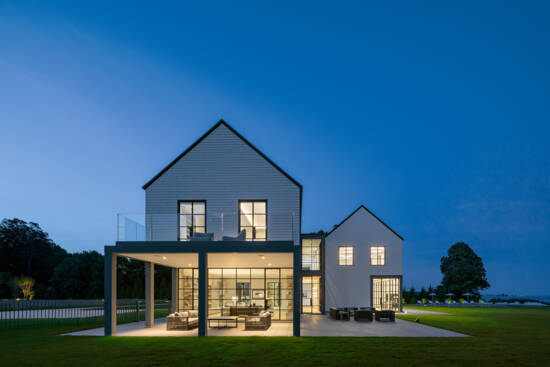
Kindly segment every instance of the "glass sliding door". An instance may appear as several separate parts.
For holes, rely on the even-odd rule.
[[[265,309],[271,312],[273,320],[292,320],[293,312],[293,268],[208,268],[208,316],[244,316],[248,314],[256,314]]]
[[[400,277],[372,277],[372,306],[378,310],[389,310],[400,311],[401,301],[401,281]]]
[[[321,313],[321,276],[302,276],[302,313]]]

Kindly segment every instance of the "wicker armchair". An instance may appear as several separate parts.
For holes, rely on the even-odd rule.
[[[198,327],[198,311],[186,311],[184,312],[177,312],[173,314],[168,315],[166,319],[166,326],[167,330],[190,330],[194,328]]]
[[[271,325],[271,316],[270,312],[266,311],[262,311],[259,315],[255,316],[245,316],[245,330],[268,330]]]

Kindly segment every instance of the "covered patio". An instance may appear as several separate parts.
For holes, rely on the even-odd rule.
[[[397,319],[393,322],[362,322],[333,320],[326,315],[301,315],[301,336],[347,337],[468,337],[466,335],[443,329]],[[118,326],[117,336],[126,337],[144,336],[153,337],[174,337],[197,336],[196,330],[166,331],[166,319],[155,319],[154,327],[146,328],[144,322],[129,323]],[[208,336],[293,336],[292,323],[286,322],[275,322],[267,331],[244,331],[244,324],[240,322],[238,328],[227,328],[221,329],[209,328]],[[104,328],[96,328],[65,334],[73,336],[104,336]]]
[[[195,243],[163,242],[159,243],[135,242],[118,242],[116,246],[105,246],[105,327],[100,329],[105,336],[129,336],[148,335],[153,336],[232,335],[236,333],[247,335],[299,336],[300,329],[299,304],[299,271],[293,271],[300,262],[300,253],[291,241],[263,243],[238,242],[226,243],[205,241]],[[121,256],[145,262],[145,322],[117,325],[116,318],[117,283],[117,259]],[[156,264],[172,268],[172,293],[168,329],[173,329],[175,325],[178,330],[167,330],[166,318],[158,319],[159,313],[155,317],[154,300],[154,270]],[[174,324],[174,320],[184,320],[183,328]],[[219,325],[237,327],[214,328]],[[257,330],[264,326],[264,319],[267,330]],[[260,318],[251,318],[259,313]],[[245,330],[245,319],[247,328],[256,330]],[[268,318],[263,318],[266,310]]]

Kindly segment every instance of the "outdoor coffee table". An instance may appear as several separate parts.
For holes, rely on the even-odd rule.
[[[217,317],[209,317],[208,320],[208,325],[209,327],[220,328],[228,328],[232,327],[237,328],[238,326],[238,317],[236,316],[221,316]],[[211,326],[211,321],[216,321],[215,326]]]

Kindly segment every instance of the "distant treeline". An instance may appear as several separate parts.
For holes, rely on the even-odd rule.
[[[33,297],[41,299],[103,299],[104,290],[104,256],[96,251],[85,251],[71,254],[54,242],[47,233],[43,231],[37,223],[28,222],[15,218],[0,221],[0,299],[23,297],[23,293],[17,284],[20,278],[30,278],[34,279]],[[119,257],[117,270],[118,298],[144,298],[145,276],[143,262]],[[155,298],[170,298],[171,269],[166,267],[155,266]]]

